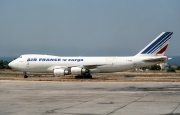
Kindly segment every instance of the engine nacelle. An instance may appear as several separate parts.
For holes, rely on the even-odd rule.
[[[72,67],[71,70],[71,74],[74,75],[78,75],[83,74],[89,72],[89,71],[83,68],[77,67]]]
[[[67,75],[69,74],[69,71],[68,70],[60,69],[54,69],[54,73],[55,77]]]

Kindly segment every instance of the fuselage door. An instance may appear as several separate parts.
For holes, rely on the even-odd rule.
[[[29,67],[30,65],[29,61],[28,63],[27,61],[26,67]]]
[[[18,59],[18,68],[22,68],[21,69],[25,67],[25,62],[24,57],[23,59],[21,55]]]

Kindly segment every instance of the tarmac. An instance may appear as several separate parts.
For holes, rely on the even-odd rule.
[[[0,115],[121,115],[180,115],[180,83],[166,82],[117,82],[67,82],[45,81],[20,81],[0,80]]]

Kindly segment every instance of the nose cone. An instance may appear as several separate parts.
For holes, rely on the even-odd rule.
[[[13,61],[11,62],[7,65],[13,69],[17,69],[17,63],[16,65],[15,61]]]

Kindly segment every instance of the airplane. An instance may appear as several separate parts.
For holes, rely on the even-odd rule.
[[[24,74],[24,78],[28,78],[27,72],[49,72],[53,73],[55,77],[67,75],[72,75],[76,77],[74,78],[92,78],[92,73],[104,73],[119,72],[132,69],[134,68],[138,68],[166,62],[168,60],[167,56],[163,56],[167,48],[173,32],[163,32],[158,36],[143,49],[137,54],[133,56],[119,57],[80,57],[82,56],[76,57],[63,57],[50,55],[34,54],[28,54],[22,55],[18,58],[8,64],[12,69],[18,70],[23,72]]]

